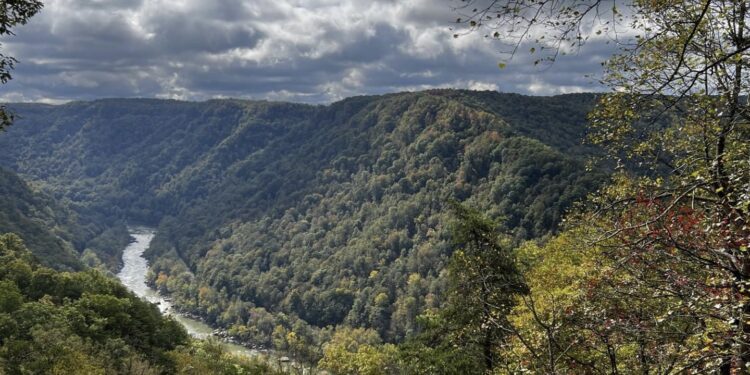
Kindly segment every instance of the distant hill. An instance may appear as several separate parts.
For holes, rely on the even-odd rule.
[[[178,305],[230,329],[241,338],[269,345],[276,325],[299,330],[343,324],[376,328],[386,340],[399,340],[414,330],[416,314],[439,305],[443,282],[441,271],[450,253],[448,199],[462,201],[500,219],[517,240],[543,237],[555,230],[564,212],[598,186],[604,174],[586,172],[582,157],[597,151],[582,144],[586,114],[596,100],[593,94],[535,97],[489,92],[439,90],[352,98],[326,106],[232,100],[215,100],[199,103],[159,100],[117,99],[70,103],[58,106],[26,104],[13,105],[21,119],[0,138],[0,163],[17,171],[55,197],[69,201],[80,215],[111,224],[121,220],[159,227],[151,251],[154,285],[173,294]]]

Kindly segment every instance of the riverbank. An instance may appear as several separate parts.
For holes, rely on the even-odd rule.
[[[194,338],[203,339],[213,336],[221,340],[225,349],[234,354],[250,356],[257,356],[263,354],[259,351],[228,341],[226,337],[213,334],[216,330],[198,319],[186,315],[176,311],[169,299],[161,295],[155,290],[149,287],[146,282],[146,277],[148,270],[148,262],[143,256],[155,234],[155,230],[143,227],[131,227],[129,232],[133,240],[124,250],[122,257],[123,266],[117,276],[124,285],[138,296],[158,306],[162,314],[171,316],[185,327],[186,331]]]

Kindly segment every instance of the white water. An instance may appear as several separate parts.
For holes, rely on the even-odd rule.
[[[135,239],[123,250],[123,269],[116,275],[125,286],[138,296],[152,303],[157,304],[163,315],[171,316],[185,327],[186,331],[195,338],[204,339],[210,336],[213,331],[211,327],[200,321],[189,318],[174,311],[170,302],[163,297],[155,290],[150,288],[146,283],[146,279],[148,268],[148,262],[142,255],[148,247],[155,234],[153,229],[138,227],[129,229],[131,236]],[[260,354],[255,350],[249,349],[242,346],[224,342],[225,349],[233,353],[252,356]]]

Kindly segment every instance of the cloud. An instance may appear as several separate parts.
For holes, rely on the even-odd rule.
[[[498,45],[480,35],[469,35],[455,40],[449,28],[454,16],[449,1],[333,0],[48,0],[42,12],[16,31],[18,35],[2,40],[4,50],[20,60],[12,81],[4,86],[0,99],[50,102],[108,97],[159,97],[198,100],[220,97],[287,100],[309,102],[329,102],[349,96],[441,87],[486,89],[542,95],[601,89],[594,80],[584,76],[600,70],[599,63],[614,51],[603,41],[594,40],[576,56],[562,58],[550,67],[535,67],[531,56],[518,54],[505,70],[498,69]]]

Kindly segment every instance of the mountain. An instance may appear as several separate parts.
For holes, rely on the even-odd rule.
[[[110,221],[109,225],[102,223],[86,215],[79,215],[62,200],[54,199],[48,194],[28,184],[15,173],[5,168],[0,168],[0,233],[15,233],[21,238],[39,262],[46,266],[61,270],[81,270],[85,266],[99,268],[104,271],[116,269],[121,262],[119,252],[131,240],[123,221]]]
[[[83,266],[79,259],[79,254],[76,248],[81,246],[83,241],[87,237],[86,228],[79,223],[75,214],[59,204],[44,193],[34,190],[13,172],[4,168],[0,168],[0,234],[12,232],[17,234],[31,250],[35,257],[45,265],[60,269],[75,270],[80,270]]]
[[[235,100],[213,100],[199,103],[164,100],[114,99],[60,105],[12,104],[21,119],[0,138],[0,163],[20,173],[56,199],[68,202],[79,215],[114,228],[126,221],[159,227],[150,251],[153,285],[172,295],[180,308],[200,315],[242,339],[269,347],[276,332],[292,331],[306,338],[326,334],[322,327],[343,325],[374,328],[385,340],[398,341],[415,331],[417,314],[440,305],[444,281],[441,272],[452,250],[448,228],[451,219],[446,203],[451,200],[464,202],[503,222],[503,228],[519,241],[543,237],[554,232],[565,211],[600,185],[604,174],[587,172],[582,157],[598,151],[582,144],[586,114],[596,100],[593,94],[535,97],[489,92],[438,90],[352,98],[326,106]]]

